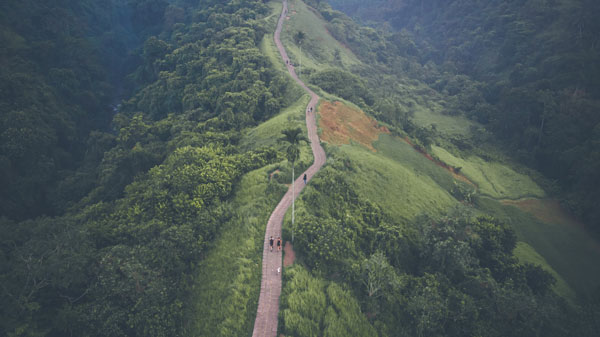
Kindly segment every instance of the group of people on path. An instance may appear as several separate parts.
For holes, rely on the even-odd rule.
[[[281,249],[281,239],[280,235],[277,239],[276,243],[277,247],[277,251],[280,251]],[[270,248],[271,251],[273,251],[274,241],[274,239],[272,235],[269,240]]]

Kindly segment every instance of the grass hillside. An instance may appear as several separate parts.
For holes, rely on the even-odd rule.
[[[452,152],[445,149],[443,143],[431,147],[432,154],[446,164],[460,169],[460,173],[478,186],[477,195],[492,197],[475,206],[482,212],[498,216],[512,226],[521,241],[515,253],[522,261],[539,264],[557,276],[558,282],[554,289],[563,297],[573,298],[575,293],[582,295],[591,290],[595,284],[600,284],[600,279],[595,275],[597,268],[591,267],[597,256],[588,250],[574,247],[587,240],[575,234],[564,224],[548,224],[538,220],[531,221],[531,216],[518,209],[511,209],[512,216],[505,216],[506,207],[495,200],[506,199],[517,199],[525,197],[545,198],[547,193],[527,175],[519,173],[508,164],[491,160],[487,161],[475,155],[459,155],[460,151],[454,148]],[[460,203],[450,194],[457,181],[450,172],[425,157],[400,138],[382,133],[372,144],[375,152],[361,144],[363,139],[350,139],[350,144],[338,146],[330,145],[325,149],[336,158],[346,158],[352,168],[347,177],[353,184],[361,197],[374,202],[384,208],[390,215],[405,220],[413,219],[421,214],[441,215]],[[331,37],[322,18],[302,2],[294,0],[290,2],[290,18],[286,22],[283,37],[284,44],[294,62],[299,62],[299,49],[293,35],[301,30],[306,34],[302,50],[302,65],[307,73],[337,67],[361,76],[368,72],[368,66],[364,64],[342,44]],[[403,104],[398,107],[402,110],[410,112],[411,120],[416,126],[428,128],[443,139],[455,137],[471,139],[471,129],[478,124],[460,116],[450,116],[442,113],[447,105],[442,97],[417,81],[406,79],[394,79],[384,76],[380,82],[381,87],[373,86],[371,90],[389,91],[391,96],[401,96]],[[334,50],[339,50],[343,62],[332,62]],[[333,101],[338,100],[335,96],[321,90],[325,98]],[[584,275],[586,269],[594,269],[591,275]]]
[[[471,156],[465,159],[454,156],[449,152],[438,146],[432,146],[432,153],[444,162],[454,167],[460,167],[460,171],[472,181],[477,184],[480,193],[497,199],[516,199],[524,197],[544,197],[545,193],[532,179],[525,175],[517,173],[509,167],[495,162],[488,162],[476,156]]]
[[[543,221],[529,212],[525,212],[514,206],[502,204],[496,200],[488,198],[480,198],[477,205],[481,210],[511,225],[515,231],[519,240],[527,244],[527,249],[521,248],[516,250],[517,257],[528,262],[535,262],[537,255],[542,256],[546,263],[541,266],[549,265],[549,270],[555,270],[560,276],[580,298],[584,298],[592,294],[597,288],[600,283],[600,270],[597,263],[600,258],[600,246],[597,241],[590,237],[581,227],[557,219]],[[559,293],[568,295],[570,291],[562,289]],[[560,278],[557,287],[561,287]],[[545,212],[551,212],[550,208]]]
[[[233,210],[235,215],[224,227],[223,234],[213,242],[213,247],[198,267],[197,280],[192,290],[194,307],[193,316],[188,318],[190,323],[188,329],[189,336],[238,336],[251,334],[257,307],[261,275],[262,242],[267,221],[271,213],[287,189],[287,184],[291,175],[287,162],[283,160],[279,163],[250,172],[242,178],[228,207]],[[258,149],[264,147],[283,147],[276,140],[281,137],[281,131],[290,127],[306,127],[304,123],[304,108],[308,101],[307,95],[303,97],[276,116],[247,132],[240,142],[244,149]],[[308,145],[304,144],[301,147],[301,158],[298,167],[307,166],[313,161]]]
[[[344,145],[339,149],[354,165],[354,169],[348,178],[352,181],[362,198],[371,200],[382,206],[393,216],[406,220],[411,220],[423,212],[438,216],[444,213],[458,202],[431,177],[421,170],[416,169],[411,163],[395,160],[380,154],[369,151],[360,146],[350,145]],[[436,166],[432,162],[428,165]]]
[[[302,55],[302,73],[307,74],[315,70],[319,70],[330,67],[337,66],[345,68],[360,64],[360,62],[351,50],[332,37],[325,27],[325,23],[317,12],[313,9],[307,6],[304,2],[297,0],[290,0],[288,3],[288,18],[285,22],[281,37],[282,41],[291,60],[294,64],[299,65],[300,61],[300,55]],[[304,32],[307,36],[300,45],[296,45],[294,37],[299,31]],[[300,54],[300,46],[302,49],[302,54]],[[340,55],[336,58],[336,53]]]

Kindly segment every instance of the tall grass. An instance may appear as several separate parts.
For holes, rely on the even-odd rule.
[[[192,292],[193,312],[190,317],[189,336],[238,336],[251,335],[257,308],[261,276],[261,262],[264,234],[268,218],[278,201],[285,192],[285,186],[269,181],[268,173],[273,170],[275,164],[249,173],[244,176],[236,189],[235,197],[229,206],[234,215],[230,221],[223,225],[221,234],[213,243],[213,247],[196,268],[197,272]]]
[[[313,276],[299,264],[284,270],[284,287],[282,291],[280,318],[281,327],[283,332],[292,336],[325,336],[329,337],[362,336],[375,336],[376,332],[361,311],[358,303],[351,293],[334,282],[329,282]]]

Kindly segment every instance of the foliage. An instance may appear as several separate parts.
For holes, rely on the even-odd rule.
[[[285,280],[285,286],[282,292],[282,299],[280,315],[283,323],[283,331],[286,335],[299,337],[306,336],[373,336],[376,332],[361,312],[359,305],[349,292],[335,282],[329,282],[313,277],[301,266],[295,266],[286,270],[284,274]]]
[[[522,162],[540,171],[560,184],[565,205],[582,218],[593,232],[598,232],[599,214],[596,206],[599,196],[596,189],[590,188],[599,178],[596,130],[600,122],[598,115],[600,88],[598,54],[598,23],[594,18],[600,11],[600,4],[587,0],[508,3],[461,1],[382,1],[368,2],[331,0],[333,6],[392,31],[379,37],[379,47],[363,38],[365,29],[343,27],[348,22],[341,13],[322,7],[336,37],[345,39],[355,51],[364,51],[361,55],[380,62],[395,70],[395,64],[410,64],[408,69],[412,76],[425,82],[433,89],[444,95],[446,103],[442,111],[450,115],[463,115],[482,123],[496,136],[494,142],[500,144]]]
[[[570,323],[577,315],[551,291],[555,279],[538,265],[520,263],[513,254],[516,243],[516,235],[507,225],[489,216],[471,217],[473,211],[463,206],[439,218],[423,217],[411,221],[401,220],[397,222],[383,209],[359,196],[356,191],[357,187],[348,182],[353,166],[343,166],[338,158],[322,170],[305,190],[299,207],[295,248],[299,259],[315,274],[327,279],[312,283],[298,283],[296,267],[292,268],[293,280],[286,277],[285,296],[291,299],[297,296],[312,296],[310,310],[291,302],[285,302],[282,317],[285,329],[299,335],[312,335],[324,323],[309,315],[324,311],[322,290],[326,281],[346,284],[358,300],[363,312],[368,312],[370,322],[380,335],[423,336],[460,336],[484,334],[494,336],[514,336],[540,334],[561,336],[566,334]],[[300,326],[310,329],[302,332]]]
[[[212,242],[194,272],[195,281],[192,289],[186,324],[187,335],[200,336],[238,336],[251,334],[256,315],[261,275],[261,261],[265,226],[274,206],[285,192],[285,186],[280,186],[269,179],[269,173],[274,164],[251,172],[243,176],[234,193],[231,204],[232,217],[222,225],[222,231]]]
[[[292,165],[298,160],[300,156],[300,152],[299,145],[301,141],[307,142],[308,144],[308,139],[303,134],[302,128],[292,128],[286,129],[282,131],[283,136],[279,140],[280,142],[284,142],[288,144],[286,151],[286,158]]]
[[[6,79],[2,100],[0,166],[3,174],[2,204],[16,213],[1,212],[19,219],[19,208],[41,207],[30,215],[58,212],[62,216],[17,222],[2,217],[2,240],[0,330],[2,335],[177,336],[185,332],[189,300],[198,261],[202,261],[225,225],[242,216],[227,206],[240,179],[248,172],[269,165],[279,156],[274,149],[240,148],[241,129],[252,126],[278,112],[288,86],[261,55],[258,45],[265,34],[267,7],[262,1],[228,2],[213,1],[168,3],[160,0],[145,0],[112,6],[112,0],[98,3],[69,1],[43,6],[27,1],[8,10],[9,4],[2,4],[2,18],[15,14],[3,29],[0,38],[14,41],[6,54],[11,63],[3,64],[0,76]],[[116,81],[105,68],[96,43],[85,44],[104,34],[114,49],[118,41],[111,31],[125,28],[104,21],[129,17],[132,31],[145,43],[133,43],[119,52],[132,52],[127,65],[114,70],[132,72],[128,79],[132,89],[118,92],[128,97],[114,116],[111,133],[106,122],[114,112],[107,108],[113,93],[107,81]],[[23,198],[38,198],[30,189],[37,188],[41,194],[64,196],[54,208],[43,209],[44,199],[34,204]],[[223,331],[246,331],[248,324],[223,324]],[[40,33],[32,28],[40,17],[45,30]],[[101,123],[89,117],[103,113],[108,117]],[[17,31],[33,44],[25,49],[24,39],[12,33]],[[74,22],[93,27],[88,30],[74,26]],[[281,188],[270,186],[271,193],[280,194]],[[254,299],[244,294],[236,303]],[[247,323],[248,312],[241,313]],[[18,170],[26,182],[16,176]],[[247,279],[257,279],[254,272]],[[17,13],[25,20],[20,24]]]
[[[372,95],[368,90],[364,82],[358,77],[350,73],[336,69],[329,69],[315,72],[310,78],[310,82],[320,87],[327,92],[332,93],[362,106],[374,104],[374,99]]]

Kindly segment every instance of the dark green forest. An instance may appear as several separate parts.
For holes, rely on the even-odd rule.
[[[264,40],[271,40],[278,1],[250,0],[5,0],[0,5],[0,336],[147,336],[250,335],[259,287],[251,282],[261,269],[252,259],[243,257],[244,273],[206,281],[216,272],[201,269],[224,232],[239,221],[241,234],[252,220],[233,201],[245,177],[266,168],[260,207],[271,211],[285,192],[291,174],[284,146],[243,140],[248,133],[303,100],[296,86],[265,51]],[[590,0],[546,1],[329,0],[307,0],[309,7],[323,19],[328,31],[367,66],[346,66],[337,50],[332,61],[337,67],[303,70],[302,75],[311,86],[355,104],[426,153],[440,135],[413,122],[415,103],[406,96],[443,97],[445,115],[468,117],[486,128],[471,139],[442,139],[465,152],[482,153],[495,146],[523,164],[544,173],[547,186],[596,234],[600,233],[600,50],[599,3]],[[479,211],[478,199],[463,185],[448,188],[459,205],[441,215],[421,214],[407,220],[374,201],[362,197],[353,177],[363,173],[361,164],[332,146],[326,146],[329,160],[298,198],[294,242],[298,261],[284,271],[279,326],[285,336],[596,336],[600,330],[600,292],[570,302],[552,291],[557,280],[539,265],[520,262],[514,254],[518,239],[510,224]],[[427,88],[401,94],[393,89],[399,77]],[[309,167],[307,144],[300,144],[296,173]],[[223,303],[222,288],[235,293],[239,302]],[[257,257],[263,242],[247,244]],[[293,237],[284,220],[284,240]],[[206,303],[193,303],[198,298],[209,298]],[[198,288],[210,293],[198,297]]]
[[[270,10],[260,1],[233,2],[144,0],[140,1],[10,1],[1,3],[2,75],[1,106],[1,237],[0,276],[1,292],[0,331],[7,336],[181,336],[193,268],[232,211],[225,204],[239,176],[273,161],[279,155],[272,149],[247,152],[236,146],[242,129],[256,124],[279,111],[288,82],[273,71],[256,46],[266,32],[262,19]],[[117,114],[111,106],[123,100]]]
[[[370,2],[346,0],[330,0],[333,6],[362,21],[387,31],[377,47],[368,49],[383,64],[397,68],[403,75],[419,78],[435,90],[455,98],[455,102],[447,107],[447,114],[466,116],[481,123],[496,136],[498,142],[519,160],[545,174],[548,178],[557,182],[565,206],[584,221],[590,230],[600,235],[600,213],[597,206],[600,202],[600,153],[600,24],[597,19],[600,3],[591,0],[521,1],[491,1],[485,2],[463,1],[379,0]],[[357,44],[356,33],[347,31],[337,35],[352,44]],[[402,55],[408,60],[399,65],[395,60],[395,55]],[[329,22],[333,25],[344,20],[332,16]]]

